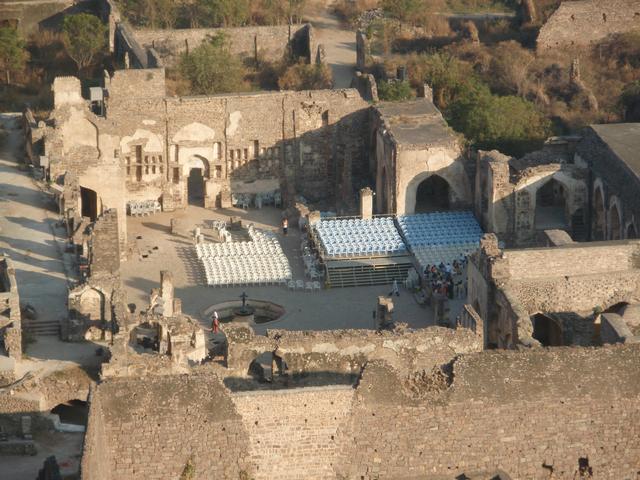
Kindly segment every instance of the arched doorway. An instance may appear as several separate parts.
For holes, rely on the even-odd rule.
[[[197,155],[193,155],[188,161],[187,166],[189,173],[187,180],[187,188],[188,204],[197,206],[204,207],[205,187],[205,181],[209,176],[209,165],[207,160]]]
[[[610,232],[609,236],[611,240],[617,240],[621,239],[621,226],[620,215],[617,204],[613,204],[610,209]]]
[[[416,193],[415,213],[425,213],[450,209],[450,190],[449,183],[443,178],[437,175],[432,175],[421,182],[418,187]]]
[[[188,196],[188,203],[191,205],[204,206],[204,180],[203,173],[201,168],[192,168],[189,173],[187,184]]]
[[[386,167],[383,167],[381,176],[380,189],[379,195],[381,199],[380,202],[381,208],[379,213],[388,213],[389,210],[387,202],[388,195],[387,188],[388,183],[387,182],[387,176]]]
[[[537,230],[552,229],[556,228],[565,230],[568,228],[566,214],[566,207],[565,190],[562,184],[552,178],[536,191],[536,201],[535,224]]]
[[[627,228],[626,237],[628,239],[634,239],[638,238],[637,235],[637,233],[635,227],[633,223],[630,223]]]
[[[601,240],[599,241],[605,240],[606,236],[606,226],[604,205],[604,201],[602,192],[601,188],[596,188],[594,199],[595,220],[593,237],[596,241]]]
[[[82,217],[86,217],[93,221],[97,219],[98,210],[97,193],[93,190],[84,187],[80,187],[80,191],[81,213]]]
[[[534,329],[533,333],[533,337],[537,340],[544,346],[560,346],[563,344],[562,335],[562,330],[556,321],[544,314],[539,313],[532,316],[532,321]]]

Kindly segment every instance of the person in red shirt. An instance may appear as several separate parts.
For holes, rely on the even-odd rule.
[[[212,316],[212,332],[215,334],[219,333],[219,319],[217,311],[214,311],[213,315]]]

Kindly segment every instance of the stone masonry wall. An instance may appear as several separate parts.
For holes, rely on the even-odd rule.
[[[112,464],[113,460],[111,454],[112,450],[107,442],[101,399],[95,395],[95,389],[89,398],[90,408],[87,427],[84,440],[83,449],[83,456],[81,464],[81,478],[84,480],[112,480]]]
[[[214,478],[242,478],[248,445],[247,433],[226,390],[215,375],[201,375],[193,373],[189,375],[173,376],[147,377],[143,380],[111,379],[102,383],[95,389],[94,398],[98,398],[102,406],[104,426],[104,445],[108,445],[111,450],[109,470],[114,478],[160,480],[179,477],[190,459],[195,468],[195,480],[202,480]],[[89,448],[82,463],[88,467],[103,464],[108,458],[99,458],[95,446],[99,445],[99,439],[96,434],[94,448]],[[100,471],[91,471],[87,468],[83,473],[83,479],[103,478]]]
[[[248,460],[254,472],[251,478],[256,480],[313,478],[318,479],[328,479],[335,478],[333,463],[338,453],[337,431],[350,415],[351,405],[354,394],[354,387],[348,386],[321,387],[272,391],[259,391],[233,394],[232,399],[250,436]]]
[[[574,47],[583,47],[602,39],[611,34],[626,32],[638,27],[640,15],[640,0],[582,0],[580,1],[564,1],[541,29],[537,41],[538,49],[548,49]]]
[[[373,479],[425,478],[453,478],[465,472],[502,469],[515,478],[548,479],[553,469],[553,478],[574,480],[579,458],[588,458],[596,479],[635,478],[640,456],[640,424],[634,420],[640,409],[640,373],[636,366],[640,358],[640,349],[625,347],[594,350],[562,348],[523,352],[486,352],[461,356],[454,366],[453,385],[438,397],[429,400],[409,399],[383,368],[367,380],[366,373],[358,389],[350,424],[340,431],[341,457],[338,461],[338,472],[346,478]]]
[[[138,42],[145,48],[154,48],[158,53],[166,66],[174,66],[178,63],[180,55],[188,50],[192,50],[212,36],[222,33],[226,39],[232,54],[247,57],[254,58],[257,52],[259,58],[269,61],[278,61],[286,55],[290,39],[299,34],[303,35],[310,27],[307,23],[298,25],[259,26],[228,28],[168,29],[159,30],[137,29],[134,34]],[[307,44],[309,42],[307,33]]]
[[[505,257],[508,261],[510,277],[514,279],[542,279],[557,276],[565,276],[599,274],[606,274],[613,271],[624,271],[640,267],[640,241],[629,241],[614,244],[606,243],[575,244],[552,248],[513,250],[505,250]]]

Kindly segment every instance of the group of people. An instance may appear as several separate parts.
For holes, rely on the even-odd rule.
[[[467,265],[467,256],[461,255],[459,259],[455,260],[451,263],[446,263],[442,262],[437,265],[426,265],[424,272],[425,279],[431,290],[431,294],[437,294],[450,299],[459,298],[463,298],[466,293],[467,286],[464,273]]]

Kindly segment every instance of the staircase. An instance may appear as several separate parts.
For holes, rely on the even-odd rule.
[[[60,334],[60,322],[57,320],[31,320],[23,318],[22,321],[22,329],[23,331],[33,335],[56,335],[56,336]]]
[[[391,285],[395,279],[400,283],[407,279],[408,270],[413,267],[409,257],[404,257],[407,259],[396,263],[370,264],[359,264],[355,265],[351,262],[346,262],[336,261],[327,263],[327,283],[332,287],[349,287],[358,286]]]

